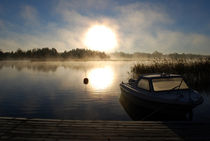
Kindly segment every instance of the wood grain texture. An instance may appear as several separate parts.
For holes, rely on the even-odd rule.
[[[4,117],[0,117],[0,140],[25,140],[44,141],[42,140],[58,141],[63,140],[84,141],[88,140],[93,141],[139,141],[139,140],[143,141],[158,140],[156,141],[171,140],[175,141],[184,140],[210,140],[210,122],[206,123],[202,122],[195,122],[183,121],[173,122],[151,121],[112,121],[90,120],[66,120],[44,119],[36,119],[18,118]]]

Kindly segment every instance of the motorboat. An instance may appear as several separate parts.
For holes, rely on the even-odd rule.
[[[197,106],[203,103],[203,97],[196,91],[190,88],[182,76],[177,74],[172,74],[159,73],[155,74],[146,74],[142,75],[137,79],[129,79],[128,83],[123,82],[120,84],[121,92],[125,97],[131,99],[135,104],[139,104],[144,107],[146,108],[153,109],[158,109],[170,111],[176,110],[183,111],[189,111],[196,107]]]
[[[192,121],[193,119],[193,111],[188,111],[182,112],[184,111],[178,112],[167,112],[163,109],[164,110],[159,110],[146,108],[140,105],[139,103],[138,105],[134,103],[130,99],[125,97],[125,95],[121,94],[119,98],[119,101],[122,107],[130,118],[133,120],[139,120],[144,121],[142,120],[151,121]],[[140,100],[139,102],[141,102]]]

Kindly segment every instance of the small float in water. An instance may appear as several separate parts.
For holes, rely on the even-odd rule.
[[[143,107],[151,109],[156,109],[160,108],[161,110],[165,109],[164,110],[172,112],[175,110],[182,111],[189,111],[196,107],[197,105],[202,104],[203,100],[203,97],[196,91],[188,87],[183,77],[179,75],[175,74],[169,74],[162,73],[158,74],[146,74],[141,76],[136,80],[132,79],[131,78],[127,84],[123,82],[120,84],[121,92],[124,96],[130,99],[136,104],[141,104]]]

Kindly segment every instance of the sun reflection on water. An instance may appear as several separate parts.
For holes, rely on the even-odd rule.
[[[113,82],[114,77],[114,73],[112,68],[108,66],[105,67],[92,69],[88,74],[88,76],[90,83],[91,87],[95,89],[100,90],[104,89],[110,86]]]

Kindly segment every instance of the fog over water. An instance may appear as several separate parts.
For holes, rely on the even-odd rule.
[[[121,94],[119,84],[123,81],[127,81],[129,78],[129,73],[131,66],[138,62],[132,61],[63,61],[65,62],[57,61],[40,62],[20,61],[0,61],[0,116],[36,118],[48,118],[71,119],[84,119],[91,120],[95,119],[100,120],[131,120],[133,119],[125,109],[120,101],[120,96]],[[201,92],[204,98],[204,103],[193,110],[193,120],[198,121],[208,121],[210,118],[209,109],[210,107],[209,92]],[[86,76],[90,81],[87,85],[83,84],[83,80]]]

